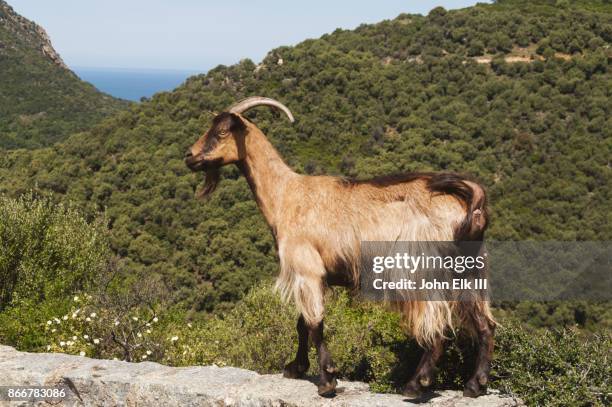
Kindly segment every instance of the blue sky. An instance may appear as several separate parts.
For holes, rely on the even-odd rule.
[[[294,1],[264,0],[260,1],[232,0],[165,0],[7,0],[18,12],[46,28],[56,49],[70,67],[98,67],[171,69],[204,71],[219,64],[232,64],[245,57],[259,62],[270,49],[283,45],[293,45],[307,38],[316,38],[337,28],[353,28],[362,23],[370,23],[392,18],[403,12],[426,14],[434,7],[440,5],[448,9],[471,6],[477,1],[457,0],[418,1],[380,0],[375,1],[319,0]]]

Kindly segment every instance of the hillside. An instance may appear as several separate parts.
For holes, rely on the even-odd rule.
[[[15,196],[30,190],[55,193],[57,199],[72,200],[92,214],[105,210],[112,230],[112,247],[123,260],[122,266],[137,280],[141,276],[159,276],[176,303],[196,311],[222,310],[231,306],[257,281],[277,273],[273,239],[260,216],[247,185],[234,168],[224,170],[223,181],[210,201],[203,203],[193,197],[202,176],[190,174],[182,160],[183,152],[210,124],[211,114],[250,94],[278,98],[291,109],[298,120],[293,126],[262,108],[249,114],[295,169],[307,173],[328,173],[362,177],[393,172],[420,170],[450,170],[474,174],[489,188],[493,218],[489,236],[494,239],[573,240],[612,240],[610,88],[610,44],[612,40],[612,14],[569,5],[559,8],[520,2],[503,2],[453,11],[436,8],[427,16],[403,14],[392,20],[334,33],[290,47],[273,49],[259,65],[247,60],[233,66],[220,66],[203,75],[193,77],[173,92],[162,93],[50,148],[33,151],[16,151],[0,156],[0,192]],[[562,323],[573,323],[573,314],[561,318]]]
[[[49,145],[63,139],[72,133],[86,129],[104,117],[124,107],[126,103],[98,91],[91,85],[82,81],[68,69],[58,54],[53,48],[47,35],[43,28],[19,15],[3,0],[0,1],[0,148],[31,148]]]

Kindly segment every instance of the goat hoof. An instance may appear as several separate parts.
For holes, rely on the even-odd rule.
[[[294,360],[285,366],[283,373],[283,377],[293,379],[298,379],[303,378],[309,367],[308,363],[306,364],[301,364]]]
[[[415,383],[410,382],[405,385],[402,391],[402,395],[407,397],[411,399],[417,399],[421,397],[423,393],[422,387],[419,385]]]
[[[432,378],[428,376],[422,376],[419,380],[420,385],[425,388],[430,387],[432,383]]]
[[[337,381],[334,377],[330,382],[318,384],[318,394],[323,397],[332,397],[336,395],[336,391]]]
[[[471,380],[465,385],[463,393],[464,398],[465,397],[475,398],[485,393],[485,387],[480,385],[476,380]]]

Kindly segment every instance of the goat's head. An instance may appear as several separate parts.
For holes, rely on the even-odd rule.
[[[232,163],[236,163],[244,159],[246,155],[246,138],[254,126],[240,115],[253,107],[263,105],[273,107],[285,113],[291,122],[295,121],[293,115],[286,106],[273,99],[261,97],[250,97],[237,103],[226,111],[219,114],[214,118],[211,127],[186,151],[185,163],[193,171],[204,171],[206,175],[205,185],[201,195],[206,197],[214,190],[219,180],[219,170],[221,166]]]

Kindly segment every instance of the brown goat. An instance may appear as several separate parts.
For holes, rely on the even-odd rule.
[[[323,338],[324,294],[326,287],[333,285],[354,287],[359,283],[358,268],[360,243],[364,241],[443,241],[482,240],[487,221],[485,192],[480,185],[453,174],[426,173],[356,182],[347,181],[339,177],[301,175],[291,170],[262,132],[241,114],[254,106],[265,105],[280,109],[293,121],[292,113],[279,102],[267,98],[253,97],[240,102],[214,118],[212,126],[188,151],[185,160],[188,167],[194,171],[205,171],[206,179],[203,194],[207,195],[213,192],[219,180],[219,167],[228,164],[236,164],[245,177],[276,240],[281,268],[277,286],[284,298],[292,297],[300,313],[297,325],[299,343],[296,358],[284,368],[284,376],[291,378],[303,377],[308,368],[308,341],[310,337],[317,350],[320,373],[318,391],[321,396],[335,395],[336,369]],[[432,384],[435,364],[443,352],[443,341],[454,317],[476,337],[478,348],[475,372],[466,384],[464,394],[473,398],[483,393],[488,381],[495,323],[486,300],[469,302],[441,301],[404,301],[395,303],[415,338],[426,349],[414,375],[402,390],[406,396],[419,397],[424,389]]]

